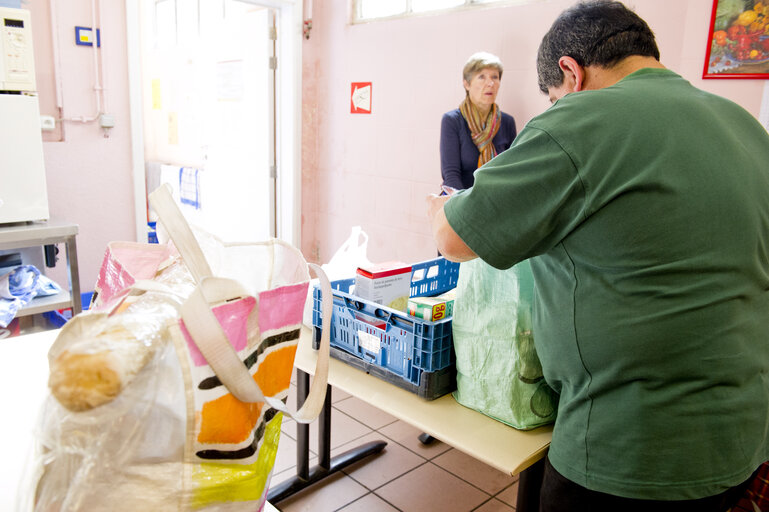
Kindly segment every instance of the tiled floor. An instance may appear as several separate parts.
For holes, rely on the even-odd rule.
[[[507,512],[514,511],[517,492],[517,479],[488,466],[465,454],[437,440],[425,446],[417,439],[421,432],[406,423],[346,393],[332,389],[331,457],[368,441],[385,440],[387,445],[382,453],[363,460],[299,493],[274,505],[283,512],[393,512],[397,511],[408,512]],[[296,423],[292,420],[284,420],[272,485],[277,484],[296,474]],[[317,421],[310,426],[310,467],[317,462]],[[294,408],[295,392],[292,384],[288,405]]]

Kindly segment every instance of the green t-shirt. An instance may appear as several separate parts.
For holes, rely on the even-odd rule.
[[[671,71],[645,68],[604,89],[569,94],[527,124],[510,149],[476,171],[474,187],[453,197],[444,207],[450,225],[473,251],[492,265],[503,269],[530,257],[536,282],[534,337],[546,379],[561,396],[549,457],[554,467],[567,478],[590,489],[637,499],[682,500],[714,495],[745,480],[769,455],[767,441],[769,434],[769,135],[752,116],[730,101],[699,90]]]

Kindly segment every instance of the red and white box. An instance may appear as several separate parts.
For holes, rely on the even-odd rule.
[[[355,278],[355,295],[365,300],[376,303],[405,312],[410,294],[412,266],[401,262],[387,262],[358,268]]]

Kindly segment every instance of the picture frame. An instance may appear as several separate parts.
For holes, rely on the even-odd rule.
[[[703,79],[735,78],[742,79],[769,79],[769,0],[713,0],[703,73]]]

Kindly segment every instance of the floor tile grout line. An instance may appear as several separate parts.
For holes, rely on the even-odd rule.
[[[352,476],[345,472],[345,470],[342,470],[343,473],[354,481],[370,491],[374,492],[380,489],[385,486],[390,484],[399,479],[405,476],[419,468],[430,462],[425,460],[424,462],[410,469],[399,475],[394,477],[386,482],[374,488],[370,488],[363,483],[359,481]]]
[[[492,497],[494,497],[515,485],[518,481],[518,477],[512,476],[511,477],[515,478],[512,482],[493,494],[480,488],[476,485],[468,481],[461,476],[435,462],[435,459],[447,453],[452,450],[458,450],[450,446],[446,451],[437,454],[430,458],[426,457],[422,454],[415,451],[394,439],[388,437],[385,433],[375,430],[375,432],[396,444],[427,461],[432,463],[475,488]]]
[[[400,508],[391,503],[383,497],[377,494],[373,491],[369,490],[369,492],[357,498],[350,502],[345,504],[338,508],[333,511],[338,512],[349,506],[357,501],[361,500],[367,496],[372,495],[378,498],[392,507],[399,512],[404,512]]]
[[[446,468],[438,464],[434,460],[428,461],[428,462],[434,465],[438,468],[446,472],[464,482],[486,495],[490,497],[495,497],[492,494],[482,489],[458,475]]]
[[[495,499],[497,495],[515,484],[515,482],[505,487],[496,493],[492,494],[478,487],[456,474],[430,460],[425,460],[424,462],[399,475],[395,476],[386,482],[374,488],[371,488],[348,473],[347,470],[341,470],[345,475],[384,501],[398,510],[400,509],[375,492],[386,486],[428,464],[432,465],[439,469],[444,471],[469,485],[479,491],[486,496],[485,500],[469,511],[470,512],[477,510],[485,504]],[[362,498],[361,496],[341,507],[337,511]],[[515,507],[502,500],[498,500],[505,505],[509,506],[515,510]]]
[[[340,446],[343,446],[361,438],[374,432],[377,432],[377,430],[367,425],[358,419],[348,414],[341,410],[337,410],[338,414],[343,414],[354,421],[371,431],[361,435],[360,435],[347,441]],[[296,442],[298,436],[293,436],[286,432],[281,429],[281,435],[286,435],[291,439]],[[313,452],[312,448],[310,448],[311,454],[318,455],[317,453]],[[309,424],[310,426],[315,422]],[[332,451],[334,448],[332,446]],[[313,443],[309,443],[310,445]],[[317,445],[317,439],[316,442]]]
[[[430,460],[433,464],[459,479],[478,490],[490,496],[491,497],[495,497],[498,493],[502,492],[516,483],[514,482],[493,494],[464,479],[463,477],[455,473],[449,469],[437,464],[434,460]]]
[[[491,495],[488,499],[481,503],[477,506],[471,509],[470,512],[474,512],[478,510],[485,505],[494,499],[493,495],[492,497]],[[506,502],[505,505],[507,505]]]
[[[495,497],[516,485],[518,483],[518,479],[516,479],[509,485],[505,487],[493,495]]]

